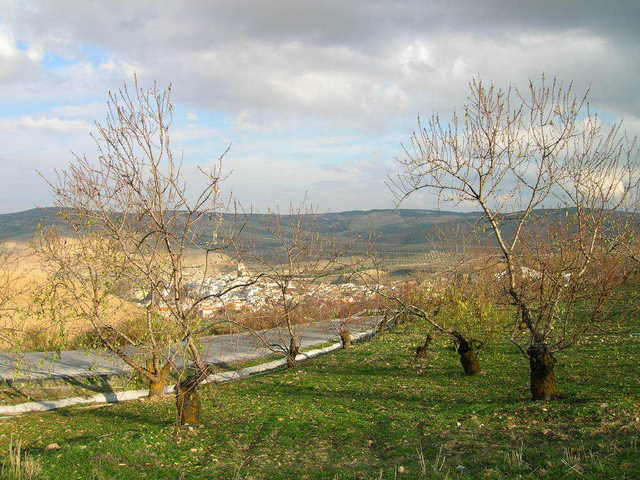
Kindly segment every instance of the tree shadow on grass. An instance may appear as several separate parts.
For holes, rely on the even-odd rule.
[[[20,383],[9,380],[3,380],[0,385],[1,393],[6,396],[13,400],[14,399],[24,398],[29,402],[32,396],[27,392],[19,387]]]
[[[234,460],[236,464],[236,471],[233,478],[242,478],[239,473],[244,473],[243,471],[248,469],[258,461],[256,457],[265,445],[272,446],[276,444],[273,437],[277,437],[279,428],[282,424],[277,419],[277,414],[270,414],[263,420],[257,424],[251,436],[248,444],[240,446],[235,451],[237,458]],[[205,449],[201,455],[200,464],[205,465],[210,462],[211,455],[219,454],[220,450],[220,445],[214,444]]]
[[[101,393],[107,394],[115,392],[109,380],[110,377],[106,375],[96,375],[98,376],[82,377],[60,377],[64,382],[74,387],[82,389],[88,392]]]
[[[475,406],[479,404],[506,405],[517,405],[532,401],[526,397],[512,393],[496,393],[493,397],[489,398],[475,396],[466,391],[460,391],[457,397],[440,397],[438,393],[425,390],[403,393],[396,391],[365,391],[353,388],[328,389],[316,386],[308,386],[297,384],[271,384],[269,388],[260,391],[261,397],[279,399],[285,398],[285,402],[303,403],[308,399],[322,398],[328,402],[339,400],[351,402],[355,399],[360,401],[377,403],[394,402],[406,405],[414,405],[418,408],[423,408],[425,403],[432,404],[446,402],[450,405],[463,406]],[[284,400],[275,400],[280,402]]]
[[[418,371],[421,365],[412,363],[408,365],[383,367],[378,365],[364,366],[359,366],[354,368],[344,367],[331,368],[330,373],[337,376],[343,376],[347,378],[351,376],[364,376],[394,378],[402,378],[419,380],[424,378],[425,374]],[[433,379],[444,378],[454,378],[459,379],[466,378],[470,380],[472,379],[464,374],[462,368],[458,365],[453,366],[447,365],[448,366],[428,367],[429,374]],[[481,376],[474,378],[483,378]]]
[[[138,400],[124,404],[115,400],[115,392],[111,400],[102,405],[88,404],[57,409],[44,413],[66,418],[70,421],[79,416],[87,416],[94,417],[98,420],[108,420],[112,423],[127,422],[134,424],[145,425],[154,425],[162,427],[166,427],[175,423],[175,417],[168,420],[157,414],[159,412],[144,408],[145,405]],[[123,406],[126,408],[113,408],[117,405]],[[136,412],[132,412],[132,408],[136,408]],[[109,394],[107,398],[109,401]]]
[[[98,419],[107,420],[126,421],[131,423],[143,425],[155,425],[161,427],[167,427],[175,424],[176,420],[173,416],[169,419],[158,414],[158,412],[153,409],[149,409],[137,408],[135,413],[129,409],[124,409],[120,408],[116,409],[108,408],[102,408],[100,409],[89,410],[90,414]]]

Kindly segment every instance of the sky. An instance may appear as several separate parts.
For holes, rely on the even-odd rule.
[[[543,74],[574,82],[577,92],[591,87],[591,106],[605,118],[622,119],[630,134],[640,133],[640,1],[636,0],[445,0],[394,1],[218,0],[166,1],[162,0],[56,1],[0,0],[0,214],[53,204],[46,180],[73,160],[72,152],[95,156],[96,148],[89,134],[95,121],[104,120],[107,91],[119,88],[136,73],[143,85],[172,83],[175,106],[173,139],[188,166],[207,166],[231,145],[223,165],[230,175],[224,187],[244,205],[260,212],[308,199],[322,212],[395,207],[395,202],[384,180],[396,170],[395,161],[416,125],[417,116],[448,115],[465,102],[469,81],[475,76],[503,87],[522,86]],[[401,204],[407,208],[436,208],[435,197],[420,192]]]

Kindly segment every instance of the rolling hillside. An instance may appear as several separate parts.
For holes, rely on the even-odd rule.
[[[322,233],[344,237],[357,236],[366,237],[372,234],[375,238],[379,248],[387,250],[401,249],[411,251],[425,249],[425,239],[438,237],[436,233],[447,225],[479,219],[479,214],[415,209],[389,209],[387,210],[352,211],[333,213],[314,214],[314,226]],[[49,226],[63,227],[56,208],[38,208],[25,211],[0,215],[0,241],[29,241],[39,229]],[[270,245],[269,228],[273,220],[272,214],[248,214],[237,216],[226,216],[227,223],[244,224],[243,237],[254,244],[259,249],[268,249]],[[204,236],[210,235],[211,231],[204,227],[198,233]]]
[[[459,212],[413,209],[383,209],[376,210],[313,214],[313,228],[321,233],[344,239],[375,237],[376,250],[385,256],[399,256],[420,253],[445,245],[458,245],[465,241],[468,245],[479,242],[492,244],[492,236],[479,212]],[[30,240],[39,229],[48,226],[58,226],[65,231],[56,208],[38,208],[19,212],[0,215],[0,242],[13,241],[25,242]],[[268,252],[274,244],[268,229],[273,223],[273,216],[268,214],[225,215],[225,223],[231,228],[243,225],[241,241],[259,251]],[[543,231],[546,225],[551,225],[572,212],[566,209],[547,209],[534,212],[538,219],[533,221]],[[503,233],[507,239],[512,233],[519,215],[517,212],[503,218]],[[203,238],[212,238],[212,229],[204,223],[196,233]],[[291,221],[293,217],[283,216],[282,224]],[[616,213],[613,218],[620,218],[621,213]]]

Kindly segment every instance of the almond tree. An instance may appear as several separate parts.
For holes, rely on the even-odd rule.
[[[448,282],[447,289],[438,287],[439,292],[430,291],[426,292],[419,287],[405,288],[387,288],[382,286],[380,275],[383,269],[374,255],[370,254],[367,259],[370,267],[357,273],[358,277],[378,295],[385,300],[387,304],[385,321],[379,326],[383,328],[387,325],[396,324],[400,319],[408,317],[417,317],[428,323],[436,332],[448,336],[453,342],[463,370],[466,375],[474,375],[482,371],[478,354],[484,343],[478,339],[470,337],[472,329],[469,320],[454,318],[439,314],[448,312],[443,312],[446,301],[451,299],[451,294],[462,292],[461,286],[453,281]],[[433,340],[432,334],[427,334],[425,342],[416,349],[416,358],[426,358],[428,346]],[[479,305],[472,298],[468,298],[478,312],[479,321],[483,319],[483,313]],[[451,269],[446,273],[451,274],[456,270]]]
[[[269,245],[268,255],[249,245],[238,245],[240,256],[254,268],[258,270],[261,282],[265,282],[272,289],[272,294],[266,297],[268,312],[277,316],[277,324],[285,333],[281,342],[276,344],[263,343],[274,352],[285,355],[288,367],[295,367],[297,356],[300,352],[300,333],[297,324],[304,319],[301,310],[308,301],[317,299],[323,286],[322,281],[332,275],[353,269],[353,260],[343,257],[348,250],[346,242],[341,243],[330,237],[320,233],[316,221],[317,216],[311,207],[304,204],[299,207],[291,206],[287,215],[273,212],[269,214],[269,222],[266,227],[265,238]],[[346,347],[350,342],[349,335],[344,325],[340,333]]]
[[[589,108],[588,92],[577,97],[572,87],[555,80],[549,81],[543,76],[539,83],[530,82],[524,92],[509,86],[505,91],[476,79],[471,82],[469,96],[461,114],[455,113],[445,122],[435,115],[420,124],[398,161],[399,174],[390,181],[400,201],[420,190],[432,191],[439,202],[477,209],[483,213],[486,227],[493,235],[496,251],[506,271],[503,277],[505,291],[518,313],[512,339],[530,361],[532,398],[548,399],[558,397],[554,366],[556,353],[570,346],[601,317],[604,303],[615,286],[626,275],[611,275],[607,282],[599,282],[598,275],[610,261],[609,218],[624,207],[629,194],[638,186],[638,153],[635,142],[624,135],[619,122],[607,127]],[[522,330],[527,332],[526,345],[520,343]]]
[[[17,316],[20,310],[17,304],[16,299],[23,293],[20,284],[23,280],[18,268],[20,260],[20,255],[4,245],[0,245],[0,344],[10,348],[18,346],[21,340],[22,331],[16,324]]]
[[[97,123],[93,136],[97,149],[96,156],[74,155],[73,161],[50,182],[61,215],[72,234],[72,245],[55,232],[44,234],[42,250],[55,269],[56,278],[73,299],[79,313],[92,325],[102,344],[150,382],[152,395],[162,393],[168,381],[168,374],[171,369],[177,377],[177,406],[181,423],[199,422],[198,384],[211,373],[211,367],[203,355],[197,337],[207,330],[207,324],[197,314],[198,305],[211,297],[220,297],[229,290],[209,294],[202,288],[189,289],[187,284],[203,283],[210,272],[209,260],[212,254],[226,247],[225,241],[231,241],[233,232],[224,231],[221,163],[222,157],[208,170],[199,167],[194,183],[200,186],[198,190],[186,181],[183,162],[173,151],[170,134],[173,110],[171,87],[142,89],[136,79],[133,86],[109,93],[106,121]],[[124,281],[143,298],[144,307],[136,320],[135,336],[114,321],[108,307],[109,299],[114,297],[116,285]],[[194,251],[203,254],[204,266],[196,273],[188,273],[185,267],[185,253]]]

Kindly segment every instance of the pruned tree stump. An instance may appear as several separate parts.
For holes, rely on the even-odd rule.
[[[341,329],[340,334],[340,338],[342,345],[343,350],[352,346],[352,337],[350,331],[347,329]]]
[[[528,348],[527,352],[530,362],[530,387],[533,400],[553,400],[559,398],[559,394],[557,384],[554,368],[556,361],[553,355],[548,349],[546,345],[533,345]]]
[[[474,375],[480,372],[481,370],[479,359],[476,351],[481,348],[482,344],[474,341],[474,340],[465,338],[461,333],[453,331],[453,335],[457,346],[457,351],[460,357],[460,362],[466,375]]]
[[[428,350],[430,345],[433,340],[433,337],[429,334],[428,334],[425,340],[424,344],[420,345],[416,348],[416,352],[415,359],[427,359],[429,355],[429,350]]]
[[[198,391],[194,388],[176,386],[176,405],[179,417],[180,425],[196,425],[201,423],[201,402]]]
[[[465,375],[474,375],[480,372],[481,370],[478,356],[472,349],[463,353],[459,353],[460,355],[460,361],[464,371]]]
[[[287,367],[292,368],[296,367],[297,363],[296,357],[300,352],[300,344],[298,339],[293,335],[290,340],[289,348],[287,352]]]

